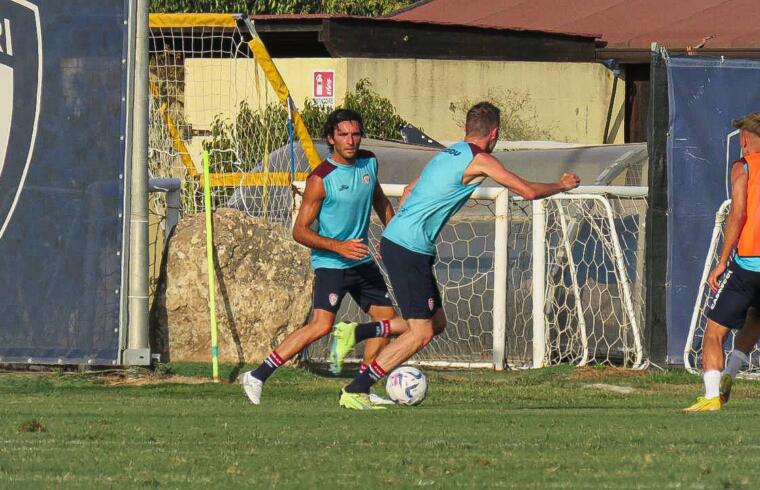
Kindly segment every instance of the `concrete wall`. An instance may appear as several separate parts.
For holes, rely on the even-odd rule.
[[[553,140],[587,144],[602,144],[613,84],[613,74],[599,63],[579,63],[425,60],[404,59],[386,60],[355,58],[319,58],[297,59],[274,59],[299,108],[306,97],[312,97],[313,71],[335,70],[335,101],[340,104],[347,89],[352,89],[360,79],[368,78],[377,92],[390,99],[401,116],[423,129],[434,138],[442,141],[459,139],[463,134],[449,109],[450,104],[464,97],[474,101],[484,98],[492,91],[509,90],[529,97],[529,113],[536,113],[536,124],[550,132]],[[189,122],[199,129],[208,128],[215,113],[234,112],[239,102],[236,97],[256,97],[256,72],[250,60],[188,60],[186,66],[185,108]],[[623,142],[625,83],[619,80],[614,102],[608,142]],[[259,95],[251,104],[262,103]]]
[[[450,103],[465,97],[476,100],[486,97],[489,91],[510,90],[520,94],[527,94],[538,118],[537,123],[551,132],[554,140],[588,144],[602,143],[613,83],[612,72],[599,63],[565,63],[431,60],[385,60],[351,58],[347,59],[275,59],[276,63],[298,104],[302,105],[304,98],[312,95],[312,71],[322,69],[334,69],[336,73],[336,92],[340,101],[347,88],[351,90],[360,79],[369,78],[375,90],[392,101],[400,115],[439,140],[454,140],[461,137],[462,131],[456,124],[449,109]],[[609,142],[623,142],[625,83],[619,80],[613,108]]]

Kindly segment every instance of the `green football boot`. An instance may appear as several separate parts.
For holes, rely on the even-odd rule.
[[[369,395],[364,393],[349,393],[342,389],[339,404],[342,407],[355,410],[385,410],[386,407],[374,404],[370,400]]]
[[[329,359],[330,363],[330,372],[335,375],[340,374],[342,371],[344,361],[355,345],[355,331],[358,323],[348,322],[338,322],[333,328],[330,355]]]

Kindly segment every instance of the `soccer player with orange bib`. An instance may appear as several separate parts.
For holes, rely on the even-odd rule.
[[[724,242],[718,263],[709,275],[707,281],[714,294],[707,311],[708,322],[703,339],[703,376],[705,392],[695,403],[684,410],[688,412],[718,411],[729,399],[732,385],[737,373],[748,360],[748,356],[760,336],[760,321],[757,310],[760,306],[760,111],[733,121],[733,126],[740,130],[740,140],[743,158],[734,163],[731,170],[732,200],[724,235]],[[724,342],[732,329],[740,331],[736,336],[735,347],[724,364]]]

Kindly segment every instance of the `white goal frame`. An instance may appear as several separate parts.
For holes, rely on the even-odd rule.
[[[606,212],[604,218],[610,229],[615,230],[615,214],[607,196],[645,199],[649,188],[638,186],[584,186],[569,192],[534,201],[530,204],[533,224],[531,233],[532,263],[531,268],[533,277],[531,289],[532,298],[531,327],[533,339],[532,365],[522,367],[540,368],[549,365],[546,341],[550,327],[545,308],[547,291],[545,277],[547,273],[546,256],[547,252],[545,220],[547,204],[551,201],[559,206],[564,239],[562,246],[570,264],[571,287],[576,298],[580,298],[580,286],[574,270],[572,245],[568,240],[568,222],[561,210],[564,202],[585,201],[599,203]],[[417,364],[444,367],[492,368],[498,371],[504,370],[508,355],[506,348],[507,343],[508,249],[510,226],[509,205],[524,201],[520,196],[511,196],[504,187],[480,187],[469,199],[479,201],[494,201],[493,275],[494,279],[492,310],[492,360],[488,362],[463,362],[439,360],[418,361]],[[633,368],[640,368],[646,365],[642,332],[634,306],[630,284],[626,274],[622,248],[616,233],[611,233],[608,245],[614,253],[614,267],[622,292],[623,307],[633,338]],[[579,365],[588,364],[592,359],[589,349],[586,328],[580,302],[576,301],[583,352]],[[293,223],[299,210],[305,181],[294,182]],[[385,193],[390,199],[402,196],[405,184],[381,184]],[[355,362],[359,359],[346,359]]]
[[[546,298],[545,275],[537,272],[546,270],[545,261],[546,230],[545,225],[546,205],[548,201],[596,201],[606,209],[606,219],[611,229],[615,229],[614,213],[610,204],[604,194],[611,193],[623,197],[646,197],[649,190],[645,187],[595,186],[597,187],[581,187],[568,193],[558,194],[545,199],[533,201],[533,238],[532,242],[533,254],[533,368],[539,368],[547,366],[546,338],[548,331],[544,309]],[[634,344],[634,369],[642,367],[644,359],[642,333],[634,307],[630,283],[627,277],[622,247],[616,233],[610,235],[610,244],[614,252],[615,271],[623,290],[623,307],[632,329]],[[575,297],[580,297],[580,289],[570,244],[567,220],[561,204],[558,207],[563,235],[563,247],[570,265],[572,289]],[[576,302],[583,353],[579,366],[586,366],[590,360],[586,325],[580,302]]]

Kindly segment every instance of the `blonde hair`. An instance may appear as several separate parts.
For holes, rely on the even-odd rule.
[[[732,120],[732,126],[737,129],[747,131],[752,133],[760,137],[760,112],[755,112],[746,115],[740,118]]]

